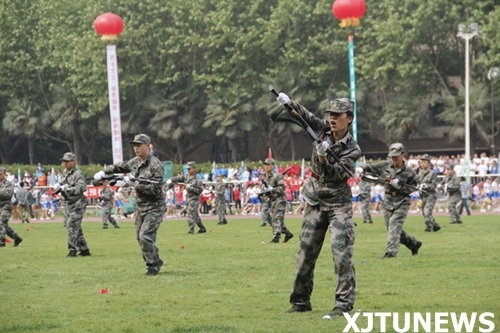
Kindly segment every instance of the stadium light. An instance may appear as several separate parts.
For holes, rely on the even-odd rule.
[[[495,138],[496,134],[495,130],[494,109],[494,82],[496,78],[500,75],[500,69],[497,67],[492,67],[488,72],[487,78],[491,81],[491,148],[492,154],[496,155]]]
[[[458,25],[458,31],[457,36],[465,40],[465,120],[464,124],[465,132],[465,163],[464,168],[465,174],[464,174],[468,182],[470,183],[469,171],[470,157],[470,120],[469,97],[469,40],[478,35],[482,33],[482,31],[480,31],[477,23],[471,23],[467,28],[465,24],[462,23]]]

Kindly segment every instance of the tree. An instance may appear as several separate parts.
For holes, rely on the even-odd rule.
[[[93,154],[89,154],[92,150],[93,144],[99,138],[95,130],[95,125],[85,120],[92,118],[85,106],[78,104],[74,95],[66,89],[59,87],[54,87],[57,102],[45,114],[45,123],[50,124],[52,129],[56,132],[64,135],[66,140],[61,140],[67,143],[69,150],[73,152],[76,156],[78,161],[81,163],[87,162],[82,158],[87,152],[87,157],[90,157],[88,162],[92,162],[92,158]]]
[[[10,134],[20,136],[26,138],[28,144],[29,160],[30,165],[35,164],[35,140],[40,132],[39,128],[40,124],[40,108],[36,105],[26,99],[20,100],[16,99],[12,99],[8,105],[8,109],[3,120],[3,129]]]
[[[479,139],[481,139],[488,144],[491,140],[488,136],[489,128],[489,106],[488,89],[482,84],[474,84],[469,90],[469,101],[470,137],[470,141],[472,152],[478,145]],[[443,111],[436,117],[452,125],[449,133],[449,140],[452,142],[465,137],[465,108],[464,104],[465,98],[464,88],[462,87],[456,96],[450,95],[443,96],[439,101],[442,105]]]
[[[204,111],[205,115],[205,120],[203,124],[203,128],[215,128],[215,135],[219,137],[223,137],[227,138],[229,146],[232,152],[232,162],[237,161],[238,159],[239,146],[237,141],[242,139],[245,132],[251,131],[252,127],[252,123],[247,115],[248,113],[252,111],[252,105],[236,96],[230,96],[229,93],[225,96],[213,96],[210,98]]]
[[[266,89],[269,83],[286,92],[314,112],[322,112],[326,100],[348,91],[347,35],[352,32],[355,36],[358,97],[358,129],[366,141],[380,136],[391,139],[387,132],[380,135],[375,119],[384,115],[393,132],[403,129],[399,125],[403,119],[406,129],[397,135],[402,140],[411,139],[427,120],[428,110],[440,97],[457,95],[456,78],[464,76],[463,41],[456,37],[458,23],[478,22],[485,33],[471,42],[473,53],[471,76],[473,82],[485,83],[487,70],[498,63],[500,11],[494,0],[435,1],[427,0],[383,0],[370,2],[360,27],[342,30],[331,13],[331,1],[280,0],[241,2],[226,0],[210,0],[187,3],[183,0],[173,0],[166,4],[153,0],[88,1],[52,0],[15,1],[3,0],[0,7],[0,120],[7,114],[10,99],[26,100],[40,108],[42,121],[51,120],[39,134],[45,145],[74,146],[87,161],[107,161],[99,146],[109,151],[109,120],[105,47],[91,26],[94,19],[103,12],[112,11],[124,18],[125,29],[117,42],[123,134],[125,141],[138,132],[150,133],[163,156],[179,161],[199,147],[214,146],[217,140],[229,133],[233,153],[237,153],[237,143],[247,139],[246,131],[252,126],[248,136],[280,153],[290,151],[294,159],[302,130],[294,125],[269,122],[269,116],[280,107]],[[0,135],[0,159],[25,159],[24,153],[12,155],[13,147],[23,149],[25,137],[3,131]],[[72,126],[65,126],[54,117],[62,115]]]

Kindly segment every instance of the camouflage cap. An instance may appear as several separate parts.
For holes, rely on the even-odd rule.
[[[404,148],[403,144],[399,143],[393,143],[389,148],[389,157],[393,157],[398,156],[402,153],[404,153]]]
[[[75,154],[70,152],[66,152],[61,159],[61,161],[65,161],[65,162],[69,161],[76,160],[76,156]]]
[[[275,165],[275,160],[271,158],[266,158],[264,162],[263,163],[263,164],[268,165]]]
[[[426,160],[430,162],[431,158],[430,155],[426,154],[425,154],[419,159],[422,160]]]
[[[349,112],[353,113],[354,107],[354,102],[351,100],[347,98],[336,98],[330,102],[330,108],[325,111],[325,112],[329,112],[340,113]]]
[[[7,172],[6,168],[2,167],[0,167],[0,174],[5,174]]]
[[[191,162],[187,162],[187,167],[188,169],[192,168],[196,168],[196,163],[193,161],[189,161]]]
[[[142,144],[150,144],[151,142],[151,140],[149,136],[145,134],[137,134],[131,142],[130,140],[130,144],[135,144],[133,143]]]

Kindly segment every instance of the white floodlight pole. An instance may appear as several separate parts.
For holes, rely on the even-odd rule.
[[[459,24],[458,28],[459,32],[458,32],[457,36],[465,40],[465,121],[464,125],[465,133],[465,140],[464,175],[470,184],[469,168],[471,155],[470,148],[470,118],[469,95],[469,40],[476,36],[480,33],[477,23],[471,23],[469,26],[469,31],[471,32],[466,32],[466,28],[464,24]]]

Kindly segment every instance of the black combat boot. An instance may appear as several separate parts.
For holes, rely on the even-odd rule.
[[[87,249],[79,252],[81,253],[79,255],[84,257],[85,256],[91,256],[91,254],[89,250],[90,249]]]
[[[418,241],[417,241],[416,245],[411,249],[412,253],[412,255],[417,255],[419,250],[422,245],[422,242]]]
[[[24,240],[18,236],[18,237],[14,239],[14,247],[16,247]]]
[[[286,243],[291,239],[294,237],[293,233],[290,232],[286,234],[283,242]]]
[[[312,311],[312,307],[310,303],[308,302],[304,302],[306,303],[296,303],[289,309],[285,311],[286,313],[305,312]]]

